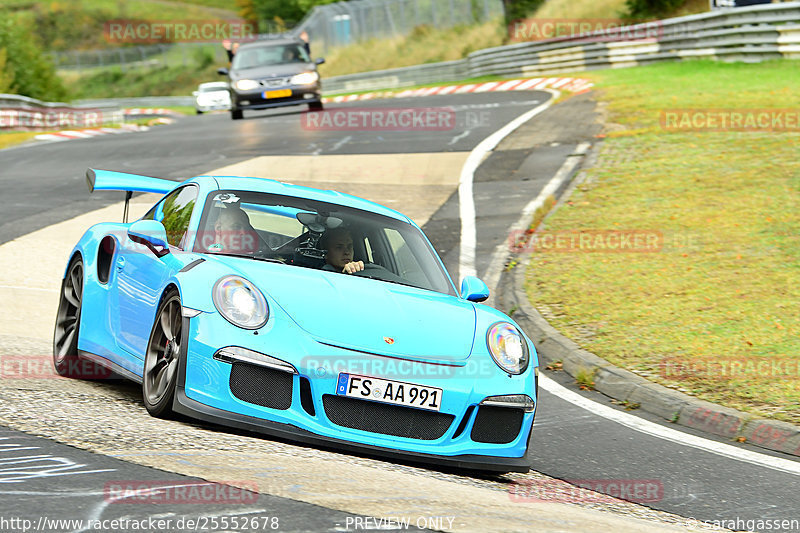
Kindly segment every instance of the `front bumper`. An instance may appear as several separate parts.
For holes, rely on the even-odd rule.
[[[255,110],[297,105],[315,103],[321,103],[322,100],[320,83],[317,83],[312,85],[304,86],[293,85],[270,88],[265,91],[262,87],[258,90],[248,91],[238,91],[232,88],[231,93],[231,110]],[[274,98],[266,98],[265,95],[269,92],[284,90],[292,91],[289,96]]]
[[[472,440],[481,401],[488,396],[513,393],[526,394],[535,399],[533,372],[511,378],[499,371],[493,375],[464,377],[450,374],[446,377],[416,375],[401,380],[444,389],[440,413],[454,416],[442,436],[415,438],[379,433],[336,424],[327,415],[328,400],[334,396],[338,373],[321,374],[319,362],[346,360],[354,352],[320,344],[310,339],[296,326],[284,323],[278,328],[267,326],[256,336],[232,326],[215,313],[204,313],[192,319],[185,319],[184,327],[190,341],[184,343],[173,410],[206,421],[302,442],[432,464],[497,472],[526,472],[530,469],[527,453],[535,412],[521,414],[519,430],[510,442],[497,444]],[[269,354],[294,353],[293,357],[279,357],[295,366],[297,373],[291,375],[291,401],[280,408],[267,407],[243,400],[232,391],[231,380],[232,364],[214,359],[220,337],[230,344],[243,346],[246,339],[250,349]],[[398,375],[376,376],[398,379]],[[380,356],[369,356],[380,362]]]

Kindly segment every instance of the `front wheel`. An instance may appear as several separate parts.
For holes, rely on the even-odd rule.
[[[182,307],[178,291],[172,291],[164,297],[158,309],[145,354],[142,388],[144,404],[150,415],[160,418],[166,418],[172,415],[172,406],[177,380],[179,358],[182,345]]]
[[[83,291],[83,264],[80,257],[75,257],[71,262],[67,270],[67,274],[62,283],[54,333],[53,348],[54,367],[59,375],[67,377],[82,377],[75,371],[81,367],[78,363],[78,343]]]
[[[243,118],[243,111],[241,110],[232,110],[231,112],[231,116],[232,120],[239,120]]]

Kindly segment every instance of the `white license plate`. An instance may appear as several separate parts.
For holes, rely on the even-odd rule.
[[[419,408],[439,412],[442,399],[442,389],[366,376],[343,373],[339,373],[336,394],[349,397],[411,407]]]

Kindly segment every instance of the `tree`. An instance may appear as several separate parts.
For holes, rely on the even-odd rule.
[[[7,67],[7,50],[4,48],[0,48],[0,94],[10,92],[13,84],[14,77],[13,73]]]
[[[44,54],[41,48],[31,36],[31,32],[19,23],[8,13],[0,12],[0,50],[4,51],[4,64],[0,71],[0,79],[8,83],[8,91],[15,94],[19,94],[43,100],[57,101],[66,97],[66,90],[57,76],[53,65]]]
[[[505,20],[507,25],[526,18],[531,15],[543,4],[545,0],[503,0],[505,12]]]

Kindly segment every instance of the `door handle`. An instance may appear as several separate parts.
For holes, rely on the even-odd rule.
[[[121,270],[120,271],[124,268],[126,261],[124,257],[119,257],[117,260],[116,266],[117,270]]]

